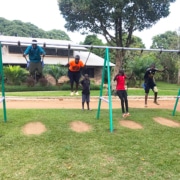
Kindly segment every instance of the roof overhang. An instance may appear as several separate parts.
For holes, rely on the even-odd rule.
[[[35,39],[37,40],[37,44],[40,46],[47,48],[51,48],[66,49],[70,48],[72,50],[87,51],[87,48],[80,46],[79,46],[71,41],[63,40],[46,39],[40,38],[31,38],[25,37],[7,36],[0,36],[0,41],[2,45],[13,45],[28,46],[32,44],[32,40]]]

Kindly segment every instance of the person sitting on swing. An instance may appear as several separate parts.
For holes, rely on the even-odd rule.
[[[68,76],[70,80],[71,87],[71,91],[70,95],[74,95],[74,92],[75,94],[75,95],[79,95],[78,90],[79,85],[79,81],[81,77],[81,69],[85,67],[85,65],[82,61],[81,59],[80,61],[80,56],[78,55],[76,55],[74,60],[72,60],[66,65],[69,66],[68,72]],[[76,83],[75,90],[75,93],[74,91],[74,82]]]
[[[32,45],[28,46],[25,51],[23,55],[25,58],[28,54],[29,56],[29,61],[30,59],[29,66],[29,71],[32,78],[33,76],[33,79],[37,80],[41,78],[42,78],[42,68],[43,70],[42,64],[43,62],[41,60],[41,54],[43,59],[44,58],[46,54],[44,50],[44,49],[37,45],[37,40],[32,40]],[[36,69],[37,71],[37,75],[35,75]]]

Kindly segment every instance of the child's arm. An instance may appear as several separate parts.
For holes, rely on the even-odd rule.
[[[165,65],[163,70],[155,69],[157,72],[163,72],[168,69],[167,66],[166,67]]]
[[[131,79],[133,77],[133,73],[129,76],[126,75],[126,79]]]
[[[116,79],[119,74],[118,74],[114,77],[114,81],[116,81]]]

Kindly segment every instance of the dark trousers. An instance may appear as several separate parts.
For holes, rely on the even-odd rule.
[[[117,90],[117,94],[121,102],[122,113],[125,113],[125,108],[126,110],[127,113],[128,111],[128,103],[127,94],[126,90]],[[124,106],[125,104],[125,107]]]

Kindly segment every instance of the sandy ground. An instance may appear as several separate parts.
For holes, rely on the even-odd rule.
[[[80,96],[78,97],[69,97],[39,98],[34,97],[30,98],[26,98],[20,97],[22,98],[10,97],[6,97],[6,108],[9,109],[60,109],[81,109],[81,98]],[[173,111],[176,100],[175,96],[170,98],[159,98],[158,103],[159,101],[159,105],[154,104],[152,99],[150,98],[148,101],[148,106],[147,108],[170,109]],[[129,103],[129,108],[145,108],[144,105],[144,99],[142,98],[129,97],[128,101]],[[98,97],[93,97],[91,98],[90,107],[92,109],[97,109],[99,101]],[[120,101],[117,97],[113,97],[112,100],[112,108],[120,108]],[[107,109],[109,108],[108,103],[102,100],[101,103],[101,109]],[[176,111],[180,111],[180,103],[178,103]]]

